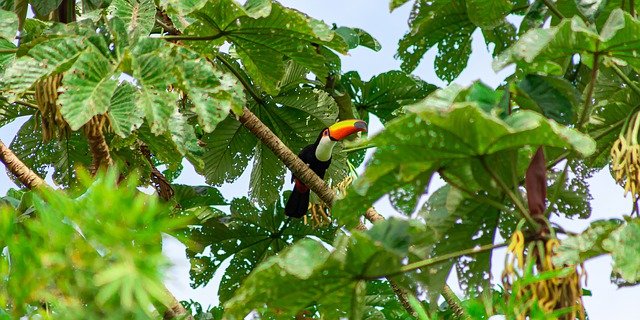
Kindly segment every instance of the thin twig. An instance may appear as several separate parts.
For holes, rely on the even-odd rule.
[[[27,102],[19,100],[16,100],[15,102],[16,104],[26,106],[35,109],[39,109],[37,105],[32,103]]]
[[[587,94],[585,98],[583,109],[578,122],[578,127],[577,125],[578,130],[582,129],[588,121],[593,106],[592,99],[599,67],[599,55],[596,50],[593,57],[593,67],[591,73],[591,80],[587,89]]]
[[[504,247],[508,245],[508,243],[501,243],[497,244],[489,244],[477,247],[470,248],[435,257],[414,262],[406,265],[402,267],[397,271],[391,273],[372,276],[366,278],[372,280],[377,279],[384,277],[390,277],[398,275],[444,262],[454,258],[458,258],[464,256],[469,256],[474,255],[495,249]]]
[[[538,223],[529,215],[528,211],[524,205],[512,190],[506,184],[494,170],[487,164],[485,159],[481,158],[480,160],[485,170],[489,173],[492,178],[498,185],[507,195],[510,199],[515,205],[518,210],[521,214],[532,226],[537,227]]]
[[[19,50],[17,48],[15,49],[0,49],[0,54],[6,54],[15,53]]]
[[[221,54],[217,54],[216,59],[220,60],[229,70],[238,79],[245,89],[258,104],[264,105],[264,100],[261,96],[249,82],[243,74],[229,61]]]
[[[617,65],[611,65],[611,67],[618,76],[633,90],[636,94],[640,96],[640,87],[639,87],[629,78],[627,76]]]
[[[202,36],[176,35],[169,35],[157,37],[160,39],[172,41],[209,41],[218,39],[226,35],[225,31],[220,33],[212,35]]]
[[[564,16],[550,0],[543,0],[544,4],[549,8],[552,13],[556,15],[559,19],[563,19],[565,18]]]

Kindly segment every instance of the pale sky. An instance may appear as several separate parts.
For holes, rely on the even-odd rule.
[[[295,8],[329,24],[335,23],[341,26],[359,27],[369,32],[381,43],[383,48],[379,53],[365,48],[358,48],[343,58],[343,71],[357,70],[365,81],[372,76],[386,71],[399,69],[400,62],[392,58],[397,48],[397,42],[408,29],[407,22],[410,7],[406,5],[390,14],[388,8],[388,0],[285,0],[280,2],[286,6]],[[588,283],[586,288],[592,290],[593,296],[583,298],[590,319],[638,319],[634,304],[640,296],[640,286],[619,289],[610,283],[611,260],[608,256],[587,261]],[[592,204],[593,212],[591,218],[586,221],[573,221],[556,217],[552,220],[570,231],[579,232],[585,229],[590,221],[611,218],[619,218],[630,212],[630,199],[622,197],[623,189],[615,184],[608,171],[604,170],[596,174],[589,182],[593,198]],[[189,262],[185,259],[184,246],[166,236],[164,251],[174,264],[168,275],[167,284],[170,289],[179,299],[199,301],[204,306],[217,304],[217,283],[221,275],[220,271],[206,288],[191,289],[188,284]],[[485,47],[481,34],[476,32],[473,43],[473,53],[467,68],[455,82],[465,85],[479,79],[486,84],[495,87],[514,69],[508,69],[497,75],[491,68],[491,58]],[[426,81],[441,86],[446,85],[436,77],[432,66],[435,50],[430,50],[414,73]],[[247,195],[249,176],[248,169],[235,184],[222,186],[221,190],[227,199]],[[195,185],[204,184],[204,179],[193,172],[187,165],[177,182]],[[8,146],[23,120],[19,120],[12,124],[0,129],[0,138]],[[503,264],[504,249],[493,255],[493,274],[495,279],[499,279]],[[4,171],[0,170],[0,195],[4,195],[9,188],[14,186]],[[393,215],[393,210],[385,199],[376,204],[378,211],[385,216]],[[379,122],[371,121],[370,125],[372,134],[381,129]],[[443,183],[435,180],[429,190],[435,190]],[[457,283],[453,275],[449,282],[455,290]]]

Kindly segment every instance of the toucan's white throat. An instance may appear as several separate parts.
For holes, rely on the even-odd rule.
[[[331,159],[332,153],[332,151],[337,141],[332,141],[328,135],[325,136],[322,136],[315,151],[315,155],[318,160],[323,161],[327,161]]]

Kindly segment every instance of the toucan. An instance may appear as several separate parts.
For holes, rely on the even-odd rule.
[[[320,178],[324,178],[326,171],[331,163],[333,149],[336,143],[355,133],[368,130],[366,122],[356,119],[345,120],[340,121],[322,130],[314,143],[307,146],[300,151],[298,157],[310,167]],[[294,181],[294,188],[286,203],[284,211],[286,215],[290,217],[301,218],[307,213],[309,202],[310,191],[308,187],[294,176],[291,181]]]

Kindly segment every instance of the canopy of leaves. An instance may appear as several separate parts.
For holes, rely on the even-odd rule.
[[[264,304],[281,312],[281,316],[293,316],[299,310],[314,302],[318,303],[318,308],[322,315],[331,318],[343,317],[360,318],[364,309],[367,285],[365,279],[373,279],[397,271],[401,264],[400,260],[416,237],[420,238],[419,228],[412,228],[408,222],[393,219],[378,224],[368,232],[354,232],[349,236],[342,234],[335,241],[331,250],[316,240],[306,239],[298,242],[282,253],[269,259],[257,267],[248,277],[232,299],[225,304],[226,315],[232,319],[242,318],[252,309]],[[264,282],[273,284],[265,287]]]
[[[390,122],[382,133],[370,139],[369,143],[375,145],[377,149],[366,171],[355,183],[347,197],[336,205],[334,215],[345,223],[355,223],[353,212],[362,212],[383,195],[405,185],[415,183],[414,193],[418,196],[423,193],[431,175],[437,171],[448,180],[473,192],[484,189],[496,195],[496,187],[489,182],[496,179],[513,181],[513,174],[520,175],[529,163],[528,146],[543,146],[573,150],[584,156],[588,156],[595,151],[595,143],[590,137],[546,119],[537,113],[526,110],[513,113],[502,120],[483,110],[484,100],[472,90],[462,93],[456,86],[437,91],[419,103],[406,108],[410,112]],[[489,161],[493,167],[506,166],[503,170],[490,170]],[[497,172],[504,176],[496,176]]]
[[[278,252],[295,241],[310,236],[314,236],[324,241],[331,242],[337,229],[330,227],[313,229],[298,219],[294,220],[286,219],[283,213],[283,208],[279,201],[269,206],[262,208],[254,206],[247,198],[239,198],[231,201],[230,216],[218,211],[203,217],[200,224],[185,231],[185,235],[190,239],[187,255],[191,261],[192,267],[190,272],[193,287],[205,285],[212,279],[214,274],[225,260],[230,258],[230,265],[226,268],[218,294],[221,301],[227,301],[245,278],[259,263]],[[184,198],[185,194],[179,197]]]
[[[167,207],[159,203],[157,198],[142,194],[136,190],[138,182],[135,175],[117,185],[118,175],[115,171],[92,179],[86,174],[81,177],[82,185],[75,199],[63,192],[46,189],[31,193],[34,210],[31,218],[22,215],[10,206],[1,206],[0,233],[0,245],[6,249],[0,257],[0,272],[2,281],[0,296],[3,301],[11,300],[10,309],[4,309],[14,317],[48,312],[41,307],[43,300],[56,309],[56,315],[68,319],[102,319],[106,315],[132,319],[149,319],[153,303],[169,303],[162,284],[162,272],[166,266],[166,261],[161,251],[160,232],[168,232],[183,225],[186,221],[169,217]]]

